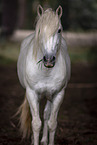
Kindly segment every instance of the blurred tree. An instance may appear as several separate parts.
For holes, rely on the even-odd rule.
[[[1,27],[1,23],[2,13],[2,1],[0,1],[0,25]]]
[[[86,30],[87,29],[97,29],[97,0],[83,0],[85,1],[79,0],[64,0],[66,1],[61,0],[59,1],[57,1],[57,5],[61,5],[63,9],[63,14],[62,19],[63,29],[66,30],[71,29],[75,30],[82,29]]]
[[[80,12],[78,16],[80,17],[78,18],[80,26],[84,29],[92,29],[90,28],[95,29],[96,28],[97,30],[97,0],[85,0],[85,1],[81,3],[80,11],[81,13]]]
[[[27,3],[26,0],[18,0],[18,20],[17,27],[19,28],[23,28],[25,26],[26,18],[26,14],[27,10],[26,3]]]
[[[69,0],[69,17],[70,25],[70,29],[72,29],[76,30],[80,28],[85,30],[86,29],[97,29],[97,0],[83,0],[85,1],[79,0]]]
[[[65,30],[69,29],[70,25],[69,12],[70,4],[70,0],[63,0],[65,1],[61,0],[57,2],[57,8],[59,4],[60,5],[61,5],[63,9],[62,22],[63,29]]]
[[[28,29],[32,29],[33,27],[33,21],[34,13],[32,13],[32,6],[33,0],[28,0],[27,2],[26,9],[27,7],[26,19],[26,23],[25,28]]]
[[[8,0],[2,0],[2,4],[0,1],[0,12],[2,16],[2,27],[3,33],[6,29],[7,30],[7,34],[11,34],[16,26],[16,23],[18,28],[29,29],[34,29],[35,27],[35,22],[37,14],[37,8],[38,4],[40,4],[45,8],[51,7],[54,11],[60,5],[61,5],[63,9],[62,24],[64,30],[73,30],[73,31],[82,29],[85,30],[93,29],[97,29],[97,0],[83,0],[85,1],[79,0],[59,0],[61,1],[55,0],[27,0],[12,0],[6,1]],[[17,9],[18,11],[18,21],[17,20]],[[18,4],[18,10],[17,8],[17,2]],[[1,7],[3,3],[3,8],[1,8]]]
[[[1,37],[6,37],[12,34],[15,28],[17,20],[17,7],[18,3],[17,0],[13,0],[15,1],[11,0],[7,1],[9,0],[3,0],[2,3],[2,15],[1,28],[2,28]]]

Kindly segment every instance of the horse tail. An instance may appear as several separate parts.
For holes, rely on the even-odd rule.
[[[17,114],[20,114],[19,122],[20,128],[20,132],[23,136],[23,138],[28,137],[30,136],[31,130],[31,122],[32,118],[31,117],[30,109],[26,96],[23,102],[19,108]]]

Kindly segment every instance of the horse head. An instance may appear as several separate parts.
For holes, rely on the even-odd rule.
[[[38,48],[40,48],[43,54],[43,58],[42,59],[45,67],[54,67],[55,64],[57,59],[57,55],[60,47],[62,31],[62,27],[60,19],[62,15],[62,10],[61,6],[58,7],[55,13],[54,11],[53,13],[52,9],[47,9],[45,12],[41,6],[39,6],[37,10],[38,16],[39,16],[39,20],[37,22],[35,32],[36,32],[35,34],[35,38],[38,45]]]

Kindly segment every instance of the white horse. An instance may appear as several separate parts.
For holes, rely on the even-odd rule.
[[[61,24],[60,19],[62,15],[62,9],[60,5],[57,9],[56,12],[53,12],[52,9],[47,9],[45,12],[42,7],[39,5],[37,9],[37,11],[39,18],[37,22],[35,32],[26,38],[25,39],[22,43],[20,53],[18,60],[17,68],[18,72],[18,76],[21,84],[25,89],[26,91],[26,95],[24,101],[19,110],[20,114],[21,113],[20,117],[21,131],[23,133],[23,137],[30,134],[31,133],[30,128],[32,128],[33,134],[33,143],[34,145],[38,145],[39,143],[39,135],[42,123],[41,122],[39,114],[39,102],[40,100],[43,96],[47,98],[47,103],[44,110],[44,121],[43,136],[41,140],[42,145],[47,145],[49,142],[49,145],[54,145],[54,138],[55,132],[57,125],[57,116],[59,109],[64,97],[65,88],[66,88],[68,81],[70,77],[70,59],[67,50],[66,43],[63,37],[62,36],[62,28]],[[48,138],[48,131],[49,133],[49,141]]]

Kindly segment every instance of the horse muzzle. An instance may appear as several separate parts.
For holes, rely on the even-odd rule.
[[[45,67],[50,68],[54,67],[56,59],[57,58],[53,55],[45,55],[43,58],[43,62]]]

